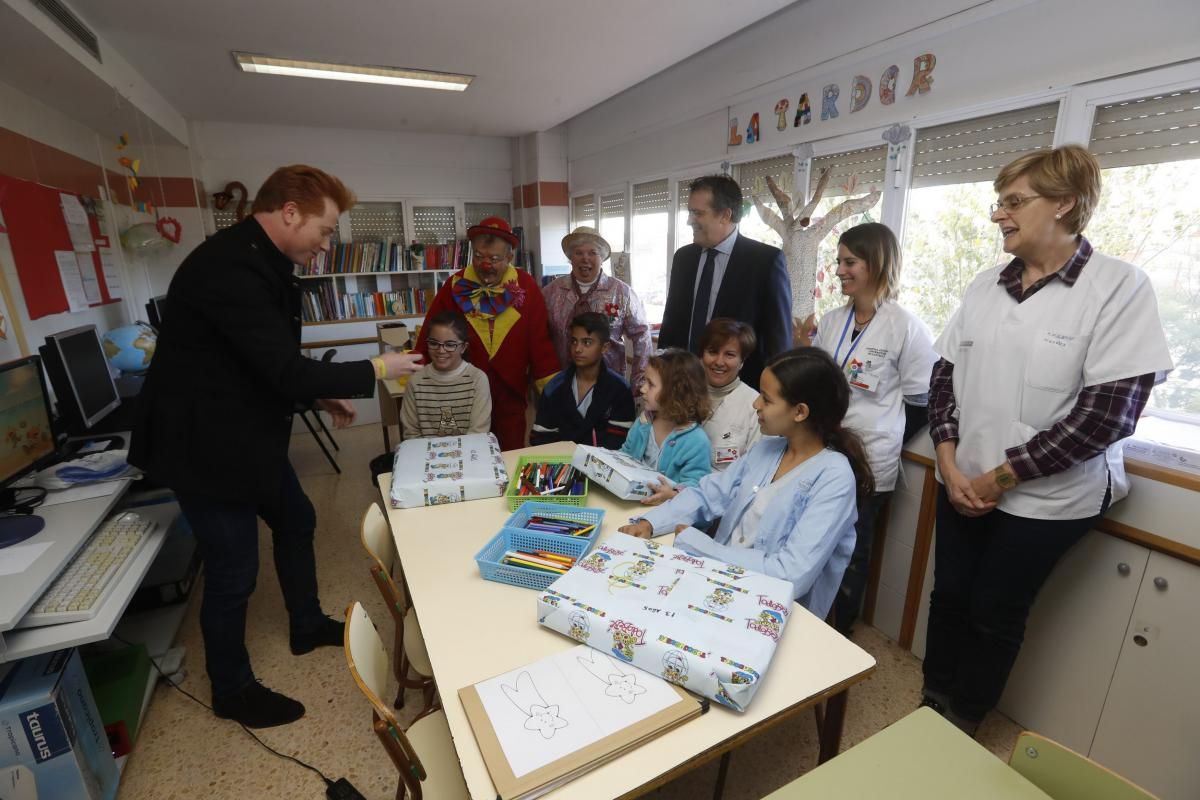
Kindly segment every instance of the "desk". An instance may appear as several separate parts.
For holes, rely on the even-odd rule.
[[[473,555],[497,532],[510,512],[502,498],[415,509],[389,509],[390,473],[378,479],[395,541],[444,705],[449,726],[471,796],[479,800],[493,800],[497,795],[457,695],[458,689],[578,644],[536,624],[536,592],[481,579]],[[708,713],[569,783],[548,796],[580,800],[638,796],[732,750],[753,736],[829,697],[827,717],[833,718],[825,730],[839,733],[846,689],[874,671],[875,659],[811,614],[796,605],[769,671],[747,712],[739,713],[714,704]],[[612,534],[641,508],[637,503],[619,500],[593,484],[587,506],[606,510],[602,536]],[[505,461],[510,472],[521,455],[569,454],[575,445],[561,443],[505,452]],[[827,739],[822,748],[825,756],[836,752],[836,742]]]
[[[170,527],[180,511],[175,503],[137,508],[138,513],[159,523],[95,617],[85,621],[16,631],[12,629],[81,548],[93,531],[113,513],[134,481],[120,480],[118,490],[106,496],[38,508],[36,513],[46,521],[43,530],[22,544],[49,543],[49,547],[27,570],[0,578],[0,663],[68,647],[107,639],[115,628],[129,602],[160,550]]]
[[[980,800],[1052,800],[1047,795],[1006,764],[929,708],[921,708],[839,756],[769,795],[763,800],[795,800],[814,798],[848,798],[902,800],[927,800],[931,798],[976,798]]]

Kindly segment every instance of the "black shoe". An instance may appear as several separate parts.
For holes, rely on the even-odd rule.
[[[328,646],[342,646],[344,639],[344,627],[342,622],[328,617],[323,617],[321,622],[314,629],[301,633],[291,633],[289,638],[292,655],[303,655],[319,647]]]
[[[255,681],[240,691],[230,695],[213,698],[213,710],[217,717],[236,721],[250,728],[265,728],[288,724],[301,718],[306,713],[303,704],[284,695],[273,691]]]
[[[940,715],[945,716],[946,712],[942,703],[926,694],[919,705],[919,707],[928,707],[930,708]]]

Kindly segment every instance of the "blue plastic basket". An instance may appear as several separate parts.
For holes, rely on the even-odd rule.
[[[501,563],[505,552],[511,550],[551,552],[580,559],[586,554],[594,540],[586,537],[575,537],[510,528],[504,528],[477,553],[475,558],[483,578],[516,586],[538,590],[543,590],[557,579],[558,575]],[[555,506],[560,511],[562,506]]]
[[[589,508],[574,508],[558,504],[532,501],[524,503],[512,513],[501,529],[516,529],[524,533],[539,533],[541,532],[525,530],[525,525],[534,516],[546,517],[595,526],[590,533],[582,537],[557,536],[559,537],[587,541],[589,545],[598,538],[605,513],[603,509]]]

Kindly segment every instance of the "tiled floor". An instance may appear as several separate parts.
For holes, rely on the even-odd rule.
[[[308,714],[295,724],[259,732],[262,739],[274,748],[315,765],[333,778],[345,776],[370,800],[394,797],[397,774],[371,731],[369,707],[353,684],[340,648],[324,648],[297,658],[290,654],[282,599],[269,557],[269,535],[260,536],[263,566],[249,612],[248,645],[257,676],[267,685],[303,701]],[[277,758],[256,744],[233,723],[221,720],[170,688],[159,685],[122,780],[119,800],[240,800],[273,797],[324,797],[321,779],[293,763]],[[321,596],[326,611],[338,617],[353,600],[360,600],[388,637],[392,628],[368,572],[368,562],[357,539],[362,512],[379,496],[369,480],[367,461],[383,450],[378,426],[366,425],[337,433],[343,475],[335,475],[307,433],[293,437],[292,460],[318,514],[317,551]],[[872,678],[851,691],[842,747],[850,747],[913,710],[919,701],[920,663],[874,629],[861,627],[853,638],[876,658],[879,666]],[[817,748],[813,715],[803,714],[773,728],[733,754],[725,795],[728,799],[759,798],[814,766]],[[198,620],[198,591],[177,640],[188,648],[185,688],[205,701],[209,699]],[[654,792],[652,797],[686,800],[710,796],[718,767],[714,761]],[[986,719],[978,739],[1005,760],[1019,729],[1010,721],[995,713]],[[408,705],[410,716],[419,705],[420,696],[410,691]]]

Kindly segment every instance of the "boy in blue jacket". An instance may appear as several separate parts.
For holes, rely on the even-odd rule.
[[[610,322],[604,315],[593,312],[578,314],[571,322],[569,348],[572,364],[553,378],[547,385],[540,400],[531,436],[531,444],[535,445],[558,441],[567,441],[613,449],[619,449],[625,441],[635,416],[632,393],[625,379],[609,368],[602,357],[610,344]]]

